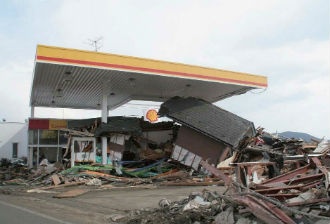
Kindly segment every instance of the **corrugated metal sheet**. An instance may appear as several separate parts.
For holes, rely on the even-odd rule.
[[[255,136],[255,129],[253,123],[232,113],[231,113],[203,100],[190,97],[187,98],[175,97],[162,104],[158,112],[160,116],[166,116],[201,133],[214,139],[236,147],[241,139],[245,136]]]

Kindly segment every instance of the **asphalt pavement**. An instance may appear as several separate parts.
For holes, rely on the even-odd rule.
[[[71,224],[70,222],[66,222],[50,216],[33,211],[29,209],[11,204],[4,201],[0,201],[0,223],[3,224],[57,224]]]

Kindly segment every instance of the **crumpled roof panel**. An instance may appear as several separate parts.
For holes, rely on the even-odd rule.
[[[139,118],[131,117],[123,117],[119,116],[117,117],[112,117],[108,118],[108,122],[107,124],[103,123],[95,130],[95,136],[98,137],[102,136],[108,133],[113,133],[134,134],[138,134],[142,133],[142,130],[140,126],[140,120]]]
[[[174,97],[162,104],[158,114],[161,116],[166,116],[180,123],[196,130],[216,140],[221,141],[234,147],[238,145],[239,141],[251,130],[253,131],[249,133],[255,134],[254,124],[251,122],[232,113],[222,109],[206,101],[191,97],[186,98]]]

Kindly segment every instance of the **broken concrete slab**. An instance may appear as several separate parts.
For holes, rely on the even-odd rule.
[[[233,207],[228,207],[227,209],[218,214],[215,218],[214,224],[224,224],[222,223],[231,224],[235,224],[234,215],[234,211]]]

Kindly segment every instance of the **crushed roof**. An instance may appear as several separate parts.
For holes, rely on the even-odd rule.
[[[253,131],[249,133],[255,134],[254,124],[251,122],[234,114],[203,100],[192,97],[185,98],[179,97],[173,97],[161,105],[159,112],[159,116],[166,116],[183,125],[187,126],[212,138],[230,145],[236,147],[241,139],[251,130]]]
[[[95,136],[99,137],[107,133],[124,133],[137,134],[142,132],[141,128],[140,127],[140,118],[130,117],[114,116],[116,117],[109,117],[108,119],[108,123],[102,123],[95,131]]]
[[[143,118],[134,117],[114,116],[112,117],[108,117],[108,123],[101,123],[99,127],[95,130],[95,136],[99,137],[105,135],[109,133],[125,133],[139,135],[144,131],[153,131],[168,130],[172,128],[173,126],[173,122],[167,122],[151,123],[143,120]]]

